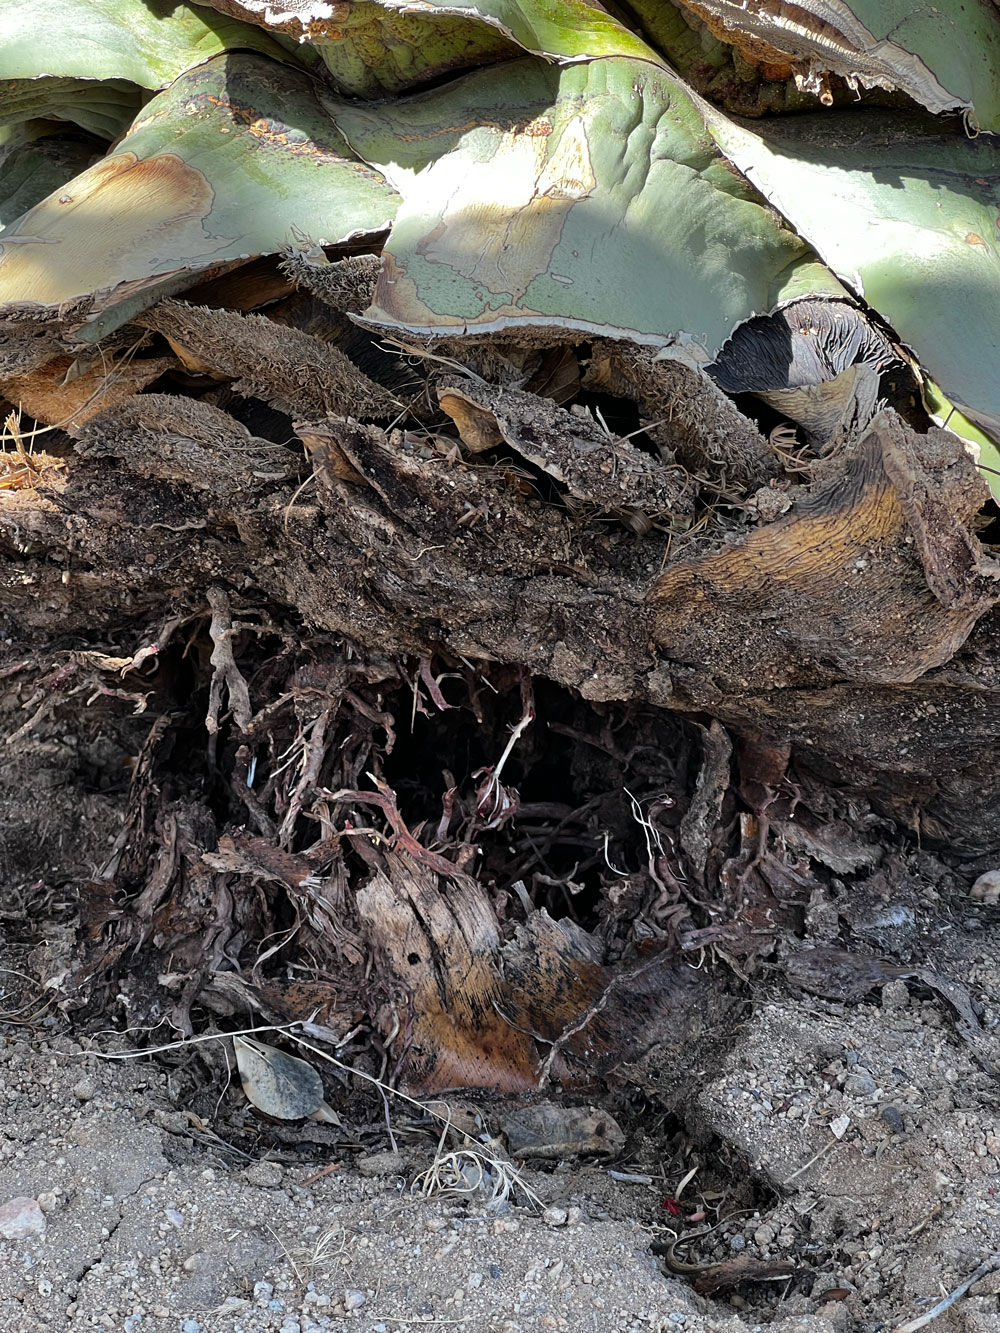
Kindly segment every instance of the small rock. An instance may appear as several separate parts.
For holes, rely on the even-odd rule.
[[[37,1197],[37,1202],[43,1213],[47,1214],[53,1212],[57,1208],[59,1200],[56,1192],[41,1192]]]
[[[564,1208],[555,1206],[549,1206],[543,1211],[542,1218],[544,1224],[550,1227],[560,1227],[566,1225],[568,1218],[568,1210]]]
[[[95,1082],[92,1078],[86,1077],[78,1082],[72,1089],[72,1093],[79,1101],[84,1102],[91,1100],[97,1094],[97,1087]]]
[[[19,1195],[0,1206],[0,1236],[8,1240],[22,1240],[31,1236],[44,1235],[46,1228],[46,1221],[42,1209],[34,1198]]]
[[[356,1162],[356,1168],[361,1176],[370,1177],[405,1174],[408,1166],[408,1160],[402,1153],[385,1151],[380,1153],[359,1156]]]
[[[263,1188],[275,1188],[281,1185],[283,1180],[283,1170],[278,1163],[264,1160],[260,1160],[251,1164],[244,1172],[244,1178],[249,1184]]]
[[[769,1223],[763,1223],[753,1232],[753,1240],[755,1245],[764,1253],[775,1239],[776,1229]]]
[[[904,980],[897,978],[886,982],[882,988],[881,997],[882,1008],[889,1010],[896,1010],[904,1008],[909,1005],[910,997],[908,988]]]
[[[157,1109],[152,1112],[151,1119],[153,1123],[168,1132],[176,1135],[189,1136],[191,1129],[191,1123],[187,1113],[182,1111],[168,1111]]]
[[[858,1097],[872,1096],[876,1090],[876,1084],[874,1078],[868,1070],[860,1066],[847,1076],[844,1085],[844,1090],[847,1094]]]
[[[366,1298],[364,1291],[356,1289],[350,1289],[345,1292],[343,1302],[345,1310],[349,1312],[358,1309],[365,1304]]]
[[[882,1120],[894,1135],[902,1135],[905,1131],[905,1126],[902,1115],[895,1106],[889,1105],[882,1108],[880,1114]]]
[[[520,1158],[567,1158],[583,1154],[614,1155],[624,1148],[625,1136],[619,1125],[608,1113],[594,1107],[566,1107],[554,1102],[543,1102],[513,1110],[500,1121],[500,1128],[507,1138],[511,1155]]]
[[[993,905],[1000,903],[1000,868],[985,873],[976,880],[969,891],[969,896],[975,901]]]
[[[851,1121],[848,1115],[842,1114],[830,1122],[830,1129],[835,1138],[842,1139],[850,1125]]]

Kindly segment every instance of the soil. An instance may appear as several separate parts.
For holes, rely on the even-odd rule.
[[[0,1150],[0,1200],[37,1199],[43,1233],[1,1242],[0,1313],[4,1327],[19,1330],[98,1328],[188,1333],[461,1327],[513,1333],[547,1330],[742,1330],[875,1332],[921,1314],[1000,1249],[1000,1121],[996,1081],[980,1069],[935,995],[913,981],[891,978],[867,1004],[845,1005],[763,982],[719,1073],[692,1085],[677,1117],[635,1103],[618,1113],[626,1135],[615,1160],[578,1156],[520,1165],[520,1180],[538,1196],[533,1206],[518,1191],[498,1204],[483,1194],[421,1196],[418,1177],[435,1159],[437,1131],[400,1101],[362,1130],[288,1127],[279,1143],[225,1073],[211,1090],[215,1115],[191,1113],[185,1060],[168,1072],[154,1055],[127,1060],[128,1034],[76,1040],[71,1022],[38,993],[29,952],[9,947],[4,957],[3,1134]],[[1000,1015],[1000,926],[974,903],[947,903],[926,883],[922,911],[939,923],[925,950],[933,966],[965,979],[984,1002],[983,1027],[994,1034]],[[769,1261],[782,1277],[701,1295],[650,1252],[676,1235],[694,1239],[678,1249],[673,1263]],[[937,1329],[987,1333],[1000,1327],[1000,1272],[992,1272],[939,1318]],[[504,1101],[485,1097],[478,1112],[488,1130],[503,1122]],[[717,1216],[728,1220],[716,1233],[697,1239]]]

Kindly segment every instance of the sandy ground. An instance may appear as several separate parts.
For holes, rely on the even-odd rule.
[[[301,1144],[248,1155],[222,1138],[239,1088],[220,1089],[218,1129],[187,1112],[179,1082],[150,1060],[112,1062],[84,1052],[59,1012],[1,1030],[0,1232],[14,1237],[0,1241],[0,1327],[13,1330],[120,1329],[130,1333],[297,1333],[466,1327],[504,1333],[700,1330],[877,1333],[924,1314],[1000,1249],[1000,1121],[996,1081],[979,1069],[935,996],[893,980],[868,1004],[850,1006],[763,989],[720,1074],[693,1087],[683,1123],[698,1180],[721,1182],[715,1204],[729,1225],[682,1252],[684,1260],[790,1261],[798,1277],[699,1295],[683,1275],[666,1274],[649,1245],[669,1224],[694,1237],[705,1225],[684,1226],[663,1211],[663,1196],[680,1182],[660,1121],[632,1131],[615,1170],[655,1177],[650,1184],[615,1182],[607,1162],[572,1160],[522,1172],[544,1207],[488,1206],[483,1196],[415,1198],[410,1182],[435,1154],[430,1136],[400,1141],[401,1156],[367,1159],[391,1143],[367,1143],[365,1156]],[[989,997],[983,1027],[996,1033],[998,930],[980,920],[943,936],[938,960]],[[993,1271],[934,1322],[937,1333],[1000,1331],[1000,1271]],[[749,1180],[760,1206],[739,1217],[724,1195],[745,1198]],[[99,1039],[107,1053],[127,1049],[121,1036]]]

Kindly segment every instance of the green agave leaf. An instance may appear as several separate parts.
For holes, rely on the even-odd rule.
[[[656,60],[656,53],[603,9],[587,0],[352,0],[351,4],[309,0],[198,0],[230,16],[262,24],[283,35],[315,43],[341,94],[370,97],[386,92],[398,92],[446,74],[488,64],[515,55],[518,48],[560,61],[588,59],[608,54]]]
[[[657,344],[687,334],[713,355],[738,322],[796,297],[822,293],[844,296],[844,289],[720,157],[691,98],[670,74],[643,61],[608,59],[556,68],[529,59],[468,76],[446,87],[375,108],[326,100],[353,149],[385,174],[404,198],[384,254],[383,272],[365,320],[424,333],[489,332],[520,326],[571,328]]]
[[[31,311],[57,319],[81,341],[95,341],[161,297],[190,285],[203,270],[280,250],[302,234],[323,245],[382,231],[391,220],[399,200],[383,178],[347,153],[343,140],[316,99],[312,80],[292,68],[252,54],[223,55],[186,74],[150,102],[116,150],[23,215],[0,236],[0,314]]]
[[[517,55],[517,47],[498,29],[459,18],[424,13],[420,7],[401,15],[369,0],[348,4],[304,3],[288,0],[199,0],[227,14],[264,25],[285,41],[299,39],[304,50],[314,50],[338,91],[345,95],[370,98],[400,92],[424,82]]]
[[[995,498],[1000,500],[1000,448],[953,405],[932,380],[924,379],[923,394],[925,406],[935,422],[961,436]]]
[[[78,134],[66,135],[53,132],[58,128],[47,122],[29,122],[0,131],[0,230],[65,182],[86,168],[102,151],[94,139]]]
[[[821,75],[828,71],[843,77],[851,84],[900,90],[934,113],[963,111],[977,128],[1000,130],[1000,14],[992,0],[936,0],[935,4],[918,5],[909,0],[799,0],[680,0],[681,4],[711,24],[712,30],[759,59],[767,59],[766,45],[780,61],[780,52],[789,56],[798,68],[800,85],[818,93],[824,87]]]
[[[125,132],[141,108],[143,97],[141,89],[135,85],[119,79],[97,82],[75,78],[53,77],[0,82],[0,128],[36,119],[62,120],[74,124],[106,141],[114,140]]]
[[[822,256],[832,269],[890,323],[952,402],[994,438],[1000,439],[1000,162],[1000,142],[987,135],[970,140],[916,116],[857,110],[851,113],[801,117],[749,128],[713,114],[709,123],[724,152]]]
[[[565,61],[613,55],[656,60],[656,53],[644,42],[591,0],[380,0],[369,7],[405,14],[415,13],[474,20],[496,28],[525,51]]]
[[[43,0],[4,0],[0,12],[0,81],[54,77],[101,80],[124,80],[154,91],[167,85],[186,70],[231,48],[252,49],[281,59],[283,51],[263,30],[221,15],[211,15],[176,0]]]

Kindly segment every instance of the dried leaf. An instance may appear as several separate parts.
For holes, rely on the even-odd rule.
[[[177,364],[173,356],[139,359],[126,356],[97,358],[81,374],[70,375],[75,363],[69,356],[56,358],[36,370],[0,379],[0,395],[15,403],[38,422],[64,427],[72,432],[96,415],[122,402],[145,388]]]
[[[616,1156],[625,1147],[625,1136],[617,1122],[608,1112],[594,1107],[564,1106],[550,1100],[516,1108],[502,1115],[499,1122],[501,1132],[506,1136],[511,1156],[522,1159],[560,1159],[582,1155]]]
[[[255,1039],[237,1035],[233,1039],[237,1063],[244,1091],[248,1099],[257,1109],[274,1118],[290,1120],[313,1116],[324,1107],[325,1092],[321,1076],[309,1063]]]
[[[915,6],[907,0],[756,0],[741,4],[728,0],[680,0],[681,4],[703,19],[715,35],[737,47],[750,61],[775,66],[794,66],[799,87],[830,100],[824,75],[831,72],[844,78],[850,87],[898,89],[933,112],[964,111],[980,129],[1000,129],[1000,21],[991,0],[939,0],[935,5]]]
[[[228,310],[212,310],[175,301],[164,301],[136,321],[165,335],[196,364],[236,381],[235,391],[247,397],[258,397],[292,416],[353,415],[357,417],[393,418],[400,412],[400,403],[386,390],[363,374],[339,349],[306,332],[277,323],[264,316]]]
[[[730,678],[742,689],[752,680],[763,690],[783,684],[815,688],[820,680],[910,682],[951,657],[983,612],[1000,598],[998,569],[969,534],[969,525],[987,494],[958,438],[940,431],[917,437],[890,411],[874,419],[843,474],[818,487],[784,516],[710,555],[673,564],[653,588],[654,634],[666,655]]]
[[[298,459],[284,447],[251,435],[249,431],[226,412],[200,400],[151,392],[133,396],[89,418],[76,433],[78,439],[77,452],[86,457],[112,457],[120,459],[134,473],[168,480],[225,498],[241,491],[258,493],[263,484],[296,476]]]

